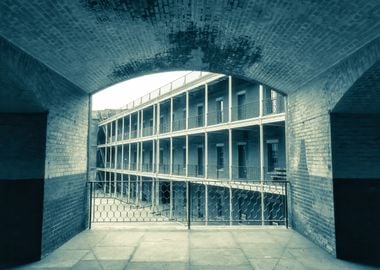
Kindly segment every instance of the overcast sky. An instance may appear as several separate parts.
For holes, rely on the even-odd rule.
[[[93,95],[93,101],[92,105],[94,110],[111,109],[117,109],[142,96],[154,90],[159,88],[164,85],[181,77],[190,72],[191,71],[180,71],[178,72],[172,72],[158,73],[150,75],[138,77],[133,79],[122,82],[107,88]]]

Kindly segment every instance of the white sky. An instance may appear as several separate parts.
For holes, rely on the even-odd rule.
[[[139,77],[116,84],[101,91],[93,95],[92,104],[92,110],[113,109],[117,109],[142,96],[154,90],[159,88],[164,85],[181,77],[190,72],[191,71],[179,71],[177,72],[170,72],[158,73]]]

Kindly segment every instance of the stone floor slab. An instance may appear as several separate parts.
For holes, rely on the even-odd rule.
[[[170,241],[166,243],[164,239],[161,243],[160,241],[154,242],[142,242],[138,247],[136,251],[131,260],[133,262],[186,262],[188,259],[188,242],[179,240],[180,241]]]
[[[167,263],[159,262],[153,262],[149,263],[143,262],[130,262],[129,264],[128,262],[126,269],[129,270],[189,270],[189,266],[187,262],[185,263],[165,262]]]
[[[128,260],[130,257],[135,248],[133,247],[95,247],[93,251],[95,255],[98,260]]]
[[[230,232],[191,232],[189,235],[190,240],[191,248],[236,248],[237,246],[236,242],[235,241]]]
[[[135,232],[122,231],[118,232],[111,232],[106,235],[102,240],[98,242],[97,246],[136,246],[144,234],[143,232]]]
[[[232,267],[236,265],[249,265],[249,261],[246,258],[243,253],[240,249],[191,249],[190,257],[190,261],[191,265],[207,265],[226,266],[230,266]]]

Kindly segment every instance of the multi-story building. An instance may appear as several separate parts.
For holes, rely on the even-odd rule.
[[[286,184],[280,182],[285,178],[286,159],[285,138],[285,113],[286,97],[277,91],[259,83],[214,73],[193,72],[129,104],[124,111],[100,122],[98,133],[97,189],[105,196],[117,198],[123,202],[138,207],[148,207],[150,212],[175,220],[185,220],[188,214],[193,221],[222,224],[286,224]]]

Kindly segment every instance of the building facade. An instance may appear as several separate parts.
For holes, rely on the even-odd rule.
[[[204,224],[286,224],[286,166],[285,115],[286,97],[279,92],[259,83],[214,73],[192,72],[185,76],[151,93],[128,105],[124,111],[100,122],[98,130],[98,143],[96,190],[105,198],[114,198],[133,207],[146,207],[145,217],[160,216],[168,220],[184,221],[189,218],[194,222]],[[135,219],[128,219],[128,214],[116,214],[125,218],[116,219],[101,218],[103,214],[99,213],[94,220],[101,221],[139,221]]]

